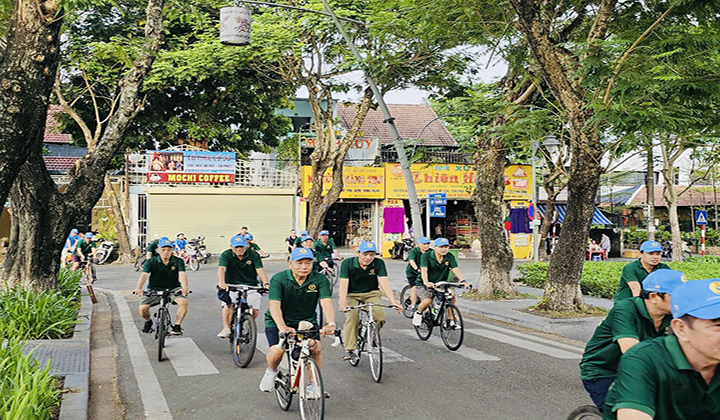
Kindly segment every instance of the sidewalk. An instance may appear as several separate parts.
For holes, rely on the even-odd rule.
[[[465,299],[460,296],[457,302],[458,307],[463,311],[506,323],[557,335],[571,339],[585,342],[590,339],[595,329],[601,321],[603,317],[590,317],[563,319],[547,317],[530,313],[524,310],[536,304],[543,293],[542,289],[532,288],[515,283],[515,287],[518,292],[532,294],[538,298],[518,299],[494,301],[476,301]],[[612,308],[613,300],[586,297],[586,302],[592,305],[608,309]]]

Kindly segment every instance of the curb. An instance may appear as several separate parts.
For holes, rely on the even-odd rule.
[[[65,378],[64,389],[65,393],[61,402],[60,409],[59,420],[86,420],[88,416],[89,386],[90,360],[90,337],[92,322],[92,312],[93,308],[90,296],[86,295],[82,295],[81,300],[81,307],[78,313],[78,320],[86,318],[88,322],[81,322],[76,325],[72,339],[74,341],[83,343],[85,356],[83,372],[68,374]]]
[[[564,322],[555,323],[550,320],[542,320],[545,322],[521,319],[520,317],[515,317],[509,314],[503,314],[496,311],[482,309],[477,306],[470,303],[466,300],[459,298],[457,301],[457,305],[463,310],[476,315],[502,322],[547,333],[551,333],[553,332],[550,324],[564,324]]]

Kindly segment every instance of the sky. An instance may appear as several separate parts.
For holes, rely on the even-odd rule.
[[[487,83],[497,81],[505,74],[507,67],[505,62],[495,57],[489,62],[490,57],[488,53],[478,50],[473,50],[468,48],[467,50],[476,55],[475,62],[475,67],[480,69],[474,80],[469,80],[475,83],[483,82]],[[385,101],[390,104],[420,104],[427,103],[429,92],[414,88],[390,91],[384,95]],[[359,102],[363,96],[362,91],[344,93],[335,93],[333,98],[343,101],[348,101]],[[361,81],[363,76],[361,71],[356,71],[342,77],[342,79],[358,83]],[[301,98],[308,98],[307,91],[304,87],[297,90],[296,97]]]

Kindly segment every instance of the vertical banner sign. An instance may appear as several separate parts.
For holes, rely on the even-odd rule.
[[[147,179],[149,183],[215,183],[235,183],[236,152],[177,151],[147,151]]]

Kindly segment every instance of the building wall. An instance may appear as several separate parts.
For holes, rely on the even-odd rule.
[[[242,226],[247,226],[263,250],[269,253],[287,253],[284,241],[292,227],[294,208],[294,190],[286,189],[220,188],[200,186],[192,187],[151,187],[147,188],[148,202],[148,239],[156,234],[174,239],[177,233],[183,231],[188,239],[204,234],[209,252],[217,254],[229,248],[230,237],[236,235]]]

